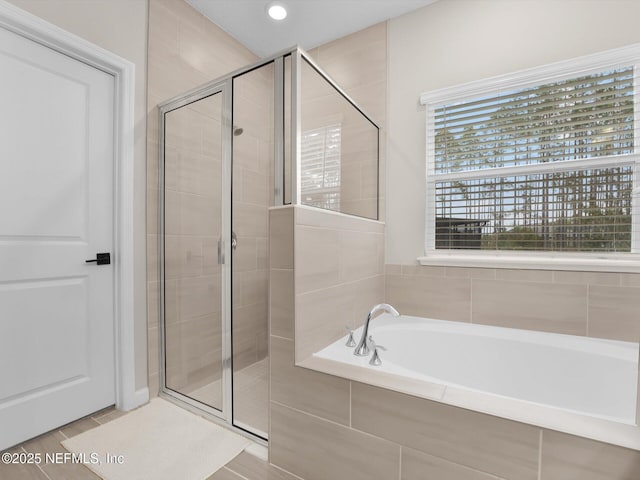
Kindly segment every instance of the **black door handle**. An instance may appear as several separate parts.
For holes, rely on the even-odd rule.
[[[89,263],[96,262],[98,266],[99,265],[107,265],[111,263],[110,260],[110,253],[97,253],[95,259],[87,260],[86,259],[85,263]]]

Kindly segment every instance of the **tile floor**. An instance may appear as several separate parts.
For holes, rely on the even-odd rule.
[[[65,439],[91,429],[126,414],[111,407],[23,443],[7,451],[12,453],[16,452],[37,453],[46,454],[66,451],[60,443]],[[98,476],[82,465],[69,463],[65,464],[17,465],[6,465],[0,462],[0,479],[5,480],[100,480]],[[211,476],[206,480],[296,480],[296,478],[258,458],[243,452],[224,467]]]
[[[268,357],[235,372],[233,385],[234,393],[234,416],[235,424],[266,438],[268,430],[268,409],[269,403],[268,398]],[[221,404],[221,381],[218,380],[188,393],[190,397],[195,398],[204,403],[213,406]]]

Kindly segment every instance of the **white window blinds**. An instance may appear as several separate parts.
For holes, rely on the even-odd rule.
[[[637,242],[637,167],[637,72],[634,63],[592,71],[588,74],[572,76],[518,88],[496,90],[489,85],[486,93],[476,91],[473,97],[428,103],[427,162],[427,251],[441,249],[574,251],[583,252],[631,252]]]
[[[302,132],[301,139],[301,194],[305,204],[332,210],[340,210],[341,142],[341,124],[336,124]]]

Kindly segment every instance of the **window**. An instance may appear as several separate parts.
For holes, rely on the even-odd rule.
[[[450,89],[424,94],[420,99],[427,107],[427,194],[426,253],[434,255],[438,250],[578,252],[638,252],[640,227],[638,185],[640,158],[638,147],[638,109],[637,100],[639,47],[622,49]]]
[[[336,124],[302,132],[301,139],[301,197],[305,204],[331,210],[340,211],[341,143],[341,125]]]

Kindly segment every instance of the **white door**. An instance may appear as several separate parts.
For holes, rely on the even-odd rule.
[[[0,28],[0,449],[6,448],[115,403],[114,305],[114,283],[113,266],[84,262],[100,253],[113,253],[114,77],[44,46]]]

